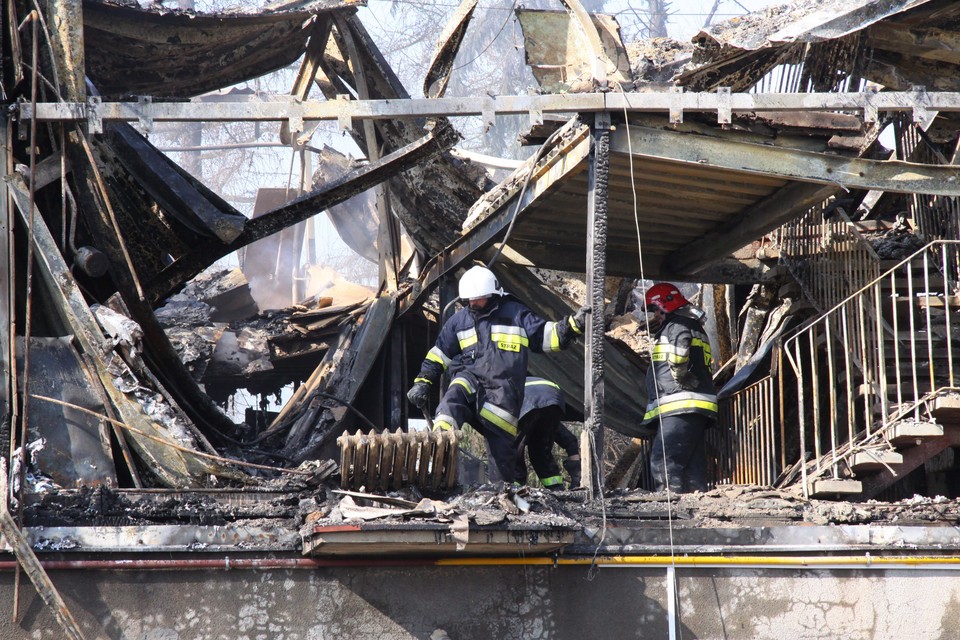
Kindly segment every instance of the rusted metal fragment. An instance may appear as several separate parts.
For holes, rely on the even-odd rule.
[[[476,7],[478,0],[463,0],[451,17],[438,39],[435,52],[425,75],[423,92],[425,97],[430,98],[443,97],[455,59],[472,18],[473,12]]]
[[[361,3],[340,0],[314,4],[308,11],[265,13],[257,15],[227,14],[205,15],[162,8],[152,11],[100,1],[89,0],[84,3],[83,26],[86,53],[87,73],[104,97],[149,95],[157,97],[189,97],[251,79],[291,64],[303,53],[313,16],[342,10],[351,11]]]
[[[174,217],[189,229],[202,236],[215,236],[223,242],[229,242],[236,238],[244,228],[247,218],[160,152],[131,126],[124,123],[117,123],[107,126],[107,139],[122,164],[141,187],[145,189],[167,214]]]
[[[83,486],[118,486],[109,438],[109,430],[97,420],[88,415],[69,408],[39,401],[30,396],[27,400],[28,438],[30,442],[42,438],[45,444],[30,456],[38,470],[53,479],[56,484],[67,489]],[[97,400],[99,393],[92,388],[93,382],[85,375],[79,358],[68,338],[30,338],[30,395],[55,396],[64,401],[102,414],[106,410]],[[24,346],[21,339],[18,349],[20,377],[23,381]]]
[[[589,92],[594,90],[594,70],[599,57],[608,81],[617,83],[626,88],[632,87],[630,63],[625,47],[621,39],[619,26],[613,17],[601,14],[591,14],[591,27],[597,35],[601,51],[595,52],[591,46],[585,46],[583,32],[577,19],[568,12],[517,9],[516,13],[524,33],[526,62],[542,88],[549,93],[570,92]]]
[[[359,168],[298,198],[247,223],[244,230],[235,240],[226,244],[213,240],[197,243],[190,252],[176,261],[147,286],[148,296],[154,300],[160,299],[182,286],[187,281],[219,258],[260,239],[303,221],[330,206],[340,203],[382,181],[425,161],[455,144],[460,136],[448,126],[429,134],[415,142],[385,156],[378,161]]]

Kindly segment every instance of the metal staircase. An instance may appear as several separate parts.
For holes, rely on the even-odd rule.
[[[873,497],[933,456],[958,442],[960,393],[960,298],[957,287],[960,268],[960,241],[936,241],[900,262],[885,264],[886,272],[847,298],[783,344],[790,375],[796,380],[798,397],[799,451],[810,460],[798,465],[804,495],[815,497],[857,494],[865,498]]]

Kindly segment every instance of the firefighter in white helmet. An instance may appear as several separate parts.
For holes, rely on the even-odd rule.
[[[523,398],[529,351],[548,352],[562,350],[583,333],[587,307],[556,322],[546,321],[502,290],[495,275],[487,267],[475,266],[465,272],[459,282],[459,296],[464,306],[443,325],[435,345],[428,353],[413,386],[407,394],[410,402],[418,407],[425,407],[432,387],[453,364],[458,364],[448,388],[439,404],[434,422],[434,429],[459,429],[465,424],[469,424],[484,435],[490,446],[491,454],[502,478],[513,479],[515,472],[515,441]]]

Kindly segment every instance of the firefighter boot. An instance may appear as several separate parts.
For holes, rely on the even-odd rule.
[[[568,457],[563,462],[563,466],[569,475],[570,477],[570,490],[580,487],[581,475],[581,461],[579,456],[574,457]]]

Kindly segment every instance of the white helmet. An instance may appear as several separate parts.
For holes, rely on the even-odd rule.
[[[503,291],[500,287],[497,279],[493,272],[482,266],[474,266],[466,271],[459,281],[459,298],[466,300],[480,298],[492,295],[503,295]]]

